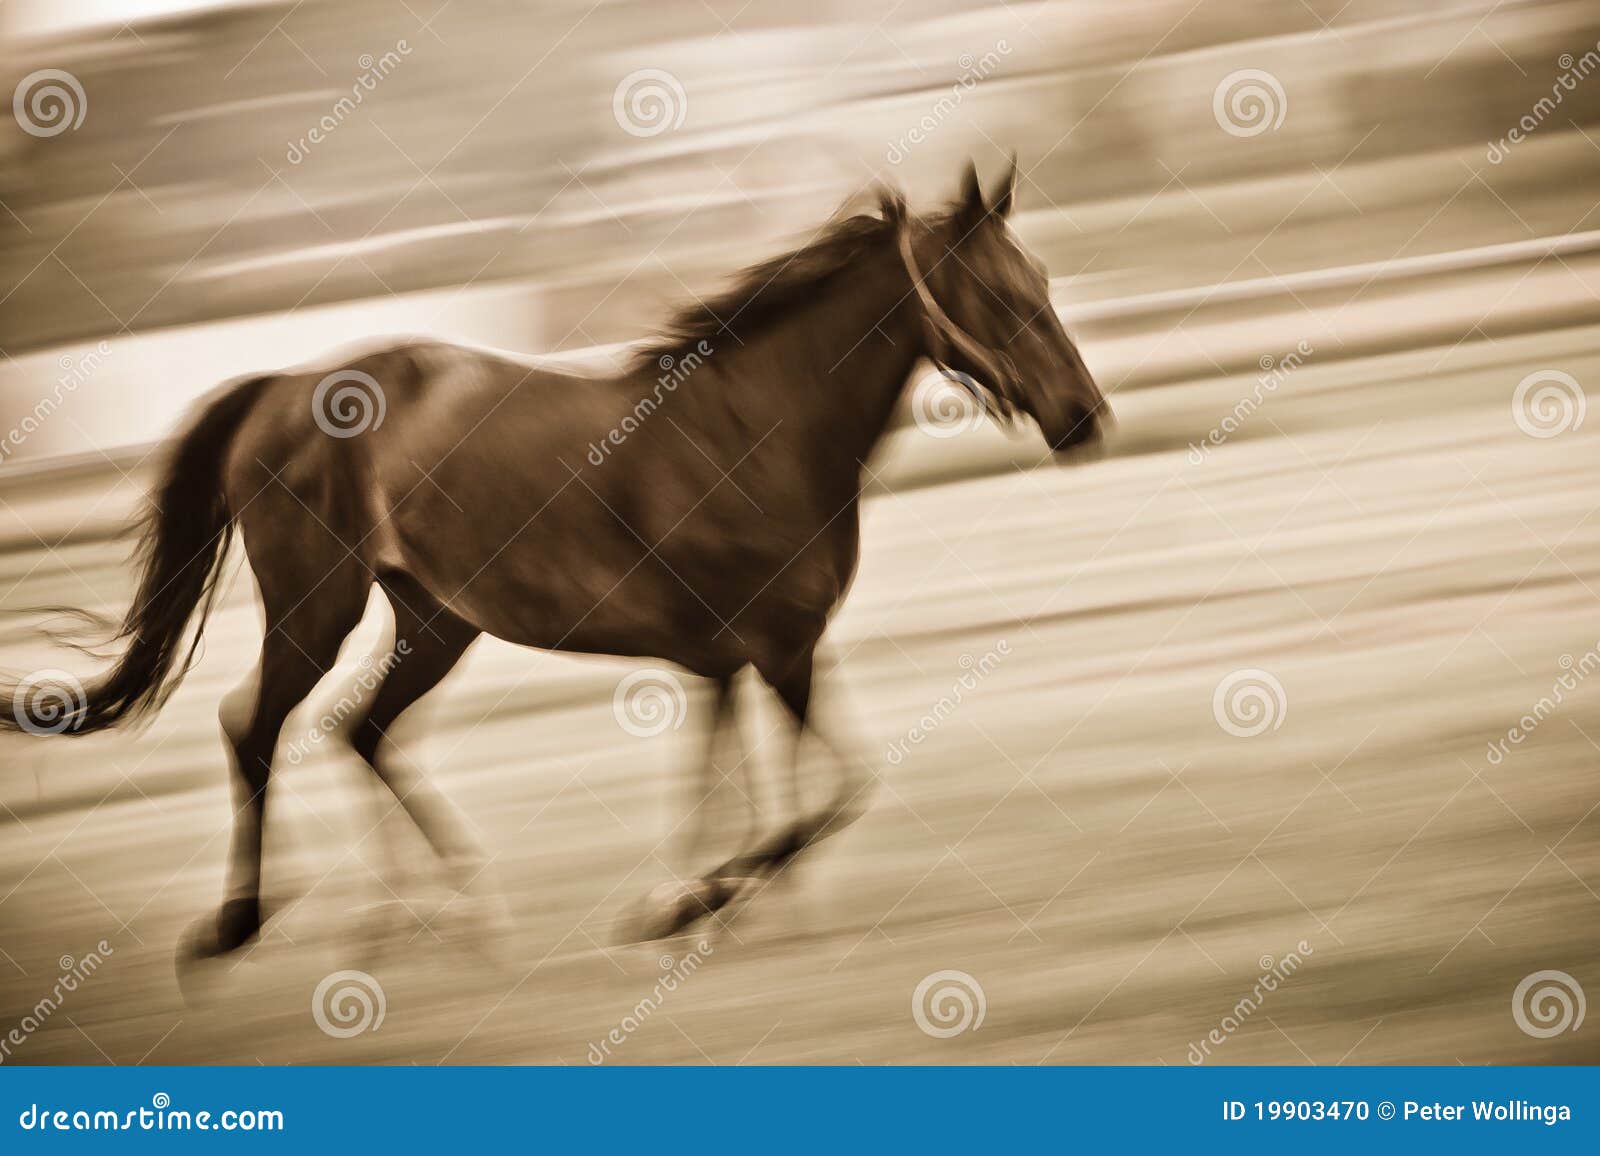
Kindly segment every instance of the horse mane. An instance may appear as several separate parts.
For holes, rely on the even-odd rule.
[[[800,247],[743,269],[726,289],[708,298],[687,303],[672,316],[659,335],[646,343],[632,358],[631,367],[636,370],[657,365],[667,356],[680,361],[703,342],[715,343],[727,335],[752,334],[809,298],[827,281],[856,264],[867,253],[894,236],[906,214],[905,202],[897,191],[879,191],[880,215],[860,214],[841,217],[824,226],[816,236]]]

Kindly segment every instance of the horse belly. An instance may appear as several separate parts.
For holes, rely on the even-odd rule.
[[[456,511],[446,498],[411,498],[393,518],[400,567],[419,581],[450,611],[488,633],[507,641],[540,649],[659,658],[713,674],[742,665],[736,637],[634,538],[608,528],[609,515],[566,491],[536,510],[524,510],[514,502]]]

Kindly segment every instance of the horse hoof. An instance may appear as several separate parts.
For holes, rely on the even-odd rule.
[[[507,971],[510,965],[510,944],[513,926],[508,908],[502,896],[493,892],[481,894],[460,894],[442,909],[433,924],[433,930],[445,944],[462,947],[479,956],[497,971]]]
[[[420,918],[403,900],[393,899],[357,905],[348,912],[357,930],[355,938],[361,943],[362,970],[374,970],[384,959],[395,941],[413,933],[426,925]]]
[[[711,877],[687,881],[667,881],[653,888],[624,923],[624,942],[644,942],[667,938],[686,929],[701,919],[717,912],[743,891],[753,880],[740,877]]]
[[[259,904],[255,899],[227,900],[215,914],[202,917],[192,922],[181,935],[175,957],[175,973],[181,995],[187,1004],[202,1002],[213,993],[221,977],[221,959],[255,938],[260,929]]]

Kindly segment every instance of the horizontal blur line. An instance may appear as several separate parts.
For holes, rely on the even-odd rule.
[[[1400,280],[1462,270],[1484,269],[1549,257],[1579,254],[1600,250],[1600,229],[1426,255],[1227,282],[1217,285],[1165,291],[1061,307],[1060,312],[1066,321],[1118,320],[1180,309],[1257,300],[1290,292],[1311,291],[1359,286],[1373,279]]]
[[[340,259],[358,254],[376,252],[403,245],[414,244],[464,234],[476,234],[520,228],[529,218],[517,216],[495,218],[479,221],[465,221],[398,231],[346,242],[337,242],[297,249],[286,252],[215,263],[190,273],[190,280],[216,279],[243,273],[328,259]]]
[[[152,123],[162,126],[247,112],[253,112],[268,108],[306,103],[320,103],[337,100],[346,93],[338,89],[323,89],[279,94],[210,104],[163,115]]]

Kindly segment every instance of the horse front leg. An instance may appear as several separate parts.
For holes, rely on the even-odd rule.
[[[789,767],[792,808],[790,821],[749,849],[727,860],[711,874],[714,879],[765,877],[767,885],[780,878],[798,856],[856,821],[864,813],[875,778],[861,760],[829,739],[814,723],[813,696],[816,683],[814,644],[776,667],[757,667],[789,712],[795,727],[795,745]],[[803,744],[808,738],[819,744],[835,766],[839,778],[831,795],[820,807],[807,811],[800,802],[799,767]]]
[[[846,828],[864,813],[874,777],[864,764],[820,735],[812,720],[815,658],[813,643],[775,664],[757,662],[757,668],[787,709],[795,728],[795,743],[789,765],[790,785],[788,792],[794,807],[787,821],[777,830],[691,882],[677,885],[670,901],[656,905],[656,918],[651,925],[649,939],[673,934],[742,896],[749,900],[783,876],[795,859],[824,839]],[[798,767],[803,742],[809,737],[819,743],[832,758],[840,779],[827,802],[808,813],[799,802]]]
[[[694,877],[696,861],[708,839],[710,806],[713,794],[722,781],[731,781],[731,774],[742,766],[743,760],[736,719],[734,674],[713,679],[713,697],[712,710],[702,755],[696,762],[690,785],[680,852],[675,856],[684,879]],[[744,796],[753,827],[756,809],[747,774],[744,787],[733,784]]]
[[[702,755],[697,759],[690,784],[680,848],[673,857],[677,862],[674,878],[655,886],[624,921],[622,938],[626,941],[643,941],[664,938],[717,911],[737,893],[738,888],[697,872],[696,862],[708,840],[710,803],[716,788],[746,764],[738,734],[735,704],[735,672],[713,679],[713,704]],[[742,843],[751,843],[758,816],[749,773],[743,774],[743,786],[733,783],[746,801],[750,827]]]

